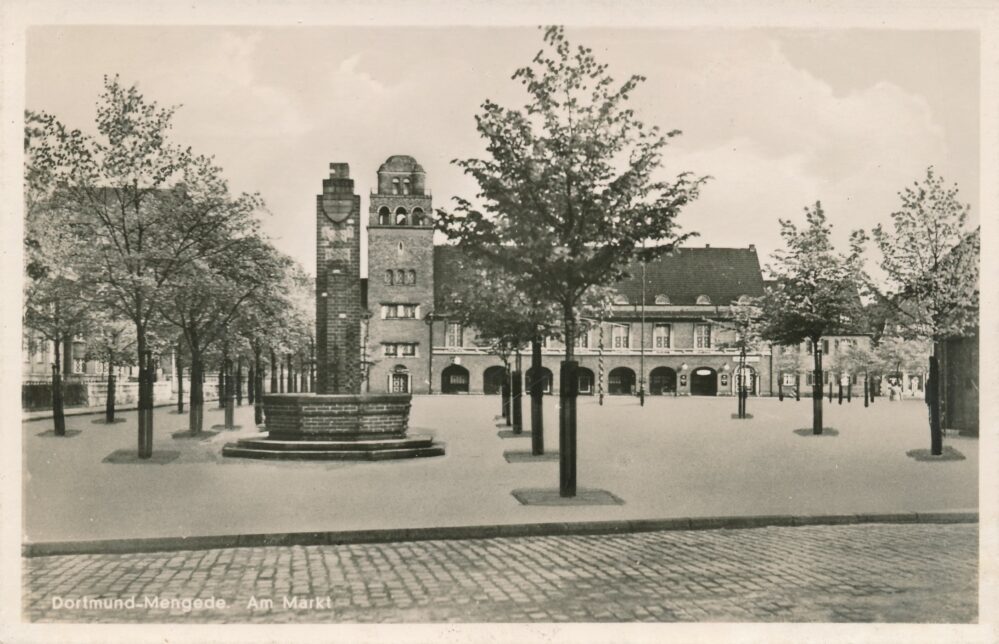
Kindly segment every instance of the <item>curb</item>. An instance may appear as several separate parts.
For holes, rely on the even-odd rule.
[[[340,531],[150,538],[28,543],[22,545],[22,557],[92,554],[118,554],[248,547],[362,544],[434,540],[482,539],[505,537],[590,535],[606,535],[658,531],[737,529],[857,524],[906,524],[910,523],[939,524],[979,523],[978,511],[943,511],[945,512],[824,515],[786,515],[707,517],[575,522],[381,529]]]

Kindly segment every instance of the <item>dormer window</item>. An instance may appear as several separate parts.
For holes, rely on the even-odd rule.
[[[660,294],[655,296],[655,300],[654,301],[656,305],[670,305],[670,300],[668,296],[664,294]]]
[[[629,301],[626,295],[620,294],[616,294],[613,299],[613,304],[618,305],[628,305]]]
[[[750,296],[743,294],[738,297],[737,302],[740,305],[747,305],[751,303],[752,299]]]
[[[702,294],[697,297],[696,302],[697,305],[711,305],[711,300],[709,296]]]

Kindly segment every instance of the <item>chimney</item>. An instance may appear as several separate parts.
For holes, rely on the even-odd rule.
[[[755,251],[756,249],[755,244],[749,244],[749,250],[751,250]]]
[[[705,248],[709,248],[711,247],[710,244],[705,244]]]

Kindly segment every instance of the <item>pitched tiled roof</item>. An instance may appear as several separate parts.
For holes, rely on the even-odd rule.
[[[753,297],[763,295],[763,281],[759,262],[755,248],[679,248],[671,254],[646,263],[646,304],[653,305],[657,295],[665,294],[673,306],[695,305],[700,294],[708,296],[712,305],[727,306],[744,294]],[[455,246],[435,246],[434,252],[435,305],[440,308],[442,287],[456,280],[456,267],[462,251]],[[617,291],[632,304],[640,303],[642,294],[641,263],[635,261],[628,270],[630,276],[617,284]]]
[[[696,305],[699,296],[706,295],[714,306],[727,306],[744,294],[753,297],[763,295],[763,283],[760,265],[755,248],[736,248],[688,247],[675,250],[672,254],[660,257],[646,264],[645,292],[646,304],[653,304],[657,295],[665,294],[670,304],[677,306]],[[642,263],[636,261],[629,268],[630,277],[619,282],[617,286],[619,293],[627,297],[630,304],[640,304],[642,296]]]

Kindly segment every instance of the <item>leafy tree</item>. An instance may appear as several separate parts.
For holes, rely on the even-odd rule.
[[[851,375],[851,384],[853,375],[863,375],[866,383],[865,395],[872,397],[874,392],[871,386],[871,370],[877,372],[878,358],[866,343],[851,342],[844,346],[841,342],[837,357],[837,365],[842,371]],[[867,401],[865,398],[865,406]]]
[[[87,331],[93,323],[92,309],[81,296],[82,281],[86,276],[75,270],[72,263],[80,247],[71,230],[59,225],[62,213],[54,199],[57,173],[56,159],[52,150],[53,140],[45,134],[55,119],[28,112],[26,116],[25,137],[25,205],[23,321],[25,327],[39,333],[54,345],[54,363],[52,373],[52,404],[55,435],[65,436],[65,423],[61,376],[71,368],[66,348],[71,347],[74,337]]]
[[[805,355],[800,352],[798,345],[791,345],[787,346],[780,346],[779,355],[777,362],[779,385],[779,397],[783,400],[783,377],[785,373],[790,373],[794,374],[795,380],[795,398],[800,400],[800,372],[808,369],[809,365]]]
[[[675,222],[682,207],[696,197],[704,180],[685,173],[672,180],[660,179],[660,163],[669,139],[680,133],[643,125],[626,102],[644,79],[636,74],[618,85],[588,47],[571,47],[561,27],[545,28],[544,49],[512,76],[526,88],[529,102],[521,109],[505,108],[487,99],[476,117],[477,130],[485,142],[489,158],[455,161],[478,184],[480,209],[467,200],[459,199],[454,213],[439,212],[438,226],[472,254],[486,257],[520,279],[521,289],[559,307],[566,360],[573,359],[580,301],[590,288],[611,285],[626,275],[626,268],[635,258],[650,259],[667,252],[684,239]],[[574,470],[574,449],[563,445],[570,453],[562,462],[562,495],[573,496],[575,486],[567,483],[567,468]]]
[[[851,235],[849,253],[841,254],[836,252],[830,239],[831,229],[819,202],[812,209],[805,208],[807,227],[800,230],[792,221],[780,220],[781,234],[786,247],[774,253],[775,264],[766,266],[775,283],[766,289],[760,303],[763,315],[762,336],[775,344],[797,345],[808,338],[816,349],[813,353],[815,382],[823,383],[821,341],[823,337],[849,331],[860,318],[862,310],[857,288],[862,276],[862,246],[865,237],[859,230]],[[821,383],[813,388],[813,433],[822,433],[822,408]]]
[[[458,268],[455,272],[459,277],[445,287],[443,300],[449,303],[448,310],[440,313],[478,331],[476,341],[500,358],[508,372],[511,355],[519,355],[524,345],[531,344],[532,366],[530,372],[535,379],[527,383],[531,396],[531,419],[532,453],[539,455],[544,453],[542,393],[543,384],[540,380],[542,366],[541,353],[543,339],[557,334],[555,322],[558,318],[558,310],[550,303],[546,303],[521,289],[521,280],[487,258],[470,255],[457,257]]]
[[[253,233],[252,210],[242,208],[231,210],[231,216],[244,219],[240,225],[249,232],[243,236],[226,240],[205,240],[209,245],[224,247],[224,252],[207,253],[186,265],[173,282],[163,290],[162,297],[169,305],[164,307],[163,316],[181,332],[189,351],[191,376],[189,430],[194,435],[203,430],[203,407],[204,403],[203,380],[208,352],[213,348],[220,349],[222,362],[229,357],[228,344],[236,334],[230,332],[230,325],[235,325],[240,313],[256,291],[267,289],[272,280],[280,279],[283,260],[272,246]]]
[[[746,358],[749,353],[754,353],[760,350],[764,342],[761,333],[761,320],[762,310],[751,298],[749,301],[738,301],[732,302],[729,308],[729,316],[710,320],[713,324],[733,332],[733,340],[718,343],[718,348],[725,349],[737,349],[739,353],[739,361],[735,377],[738,384],[738,418],[745,418],[747,414],[746,410],[748,394],[747,384],[744,380],[744,376],[747,372],[746,367]]]
[[[881,255],[880,265],[885,275],[885,288],[871,287],[880,300],[891,312],[889,323],[895,332],[903,337],[932,342],[933,352],[929,358],[929,379],[926,392],[929,415],[932,455],[942,455],[943,437],[941,422],[940,381],[937,346],[947,339],[976,333],[978,328],[980,240],[979,230],[968,231],[967,223],[970,206],[959,201],[957,185],[948,187],[930,166],[924,179],[898,193],[902,204],[892,215],[891,228],[880,225],[874,229],[873,236]]]
[[[101,361],[105,366],[107,377],[107,391],[105,403],[105,423],[115,423],[116,390],[116,374],[118,367],[134,363],[134,349],[135,339],[129,324],[109,317],[100,311],[96,315],[96,324],[87,338],[87,359]]]
[[[154,344],[152,332],[165,305],[160,295],[189,265],[218,250],[205,243],[206,239],[226,239],[227,226],[234,221],[226,205],[233,203],[219,168],[209,159],[169,142],[168,136],[175,108],[163,108],[145,99],[135,86],[125,87],[117,77],[105,78],[104,91],[98,99],[95,138],[67,129],[50,116],[42,115],[44,135],[48,141],[58,186],[57,196],[83,251],[77,256],[78,272],[94,282],[88,298],[100,302],[110,313],[131,321],[135,328],[137,358],[140,365]],[[140,370],[139,457],[148,459],[152,452],[151,384],[144,370]],[[255,196],[243,195],[235,201],[255,201]]]

